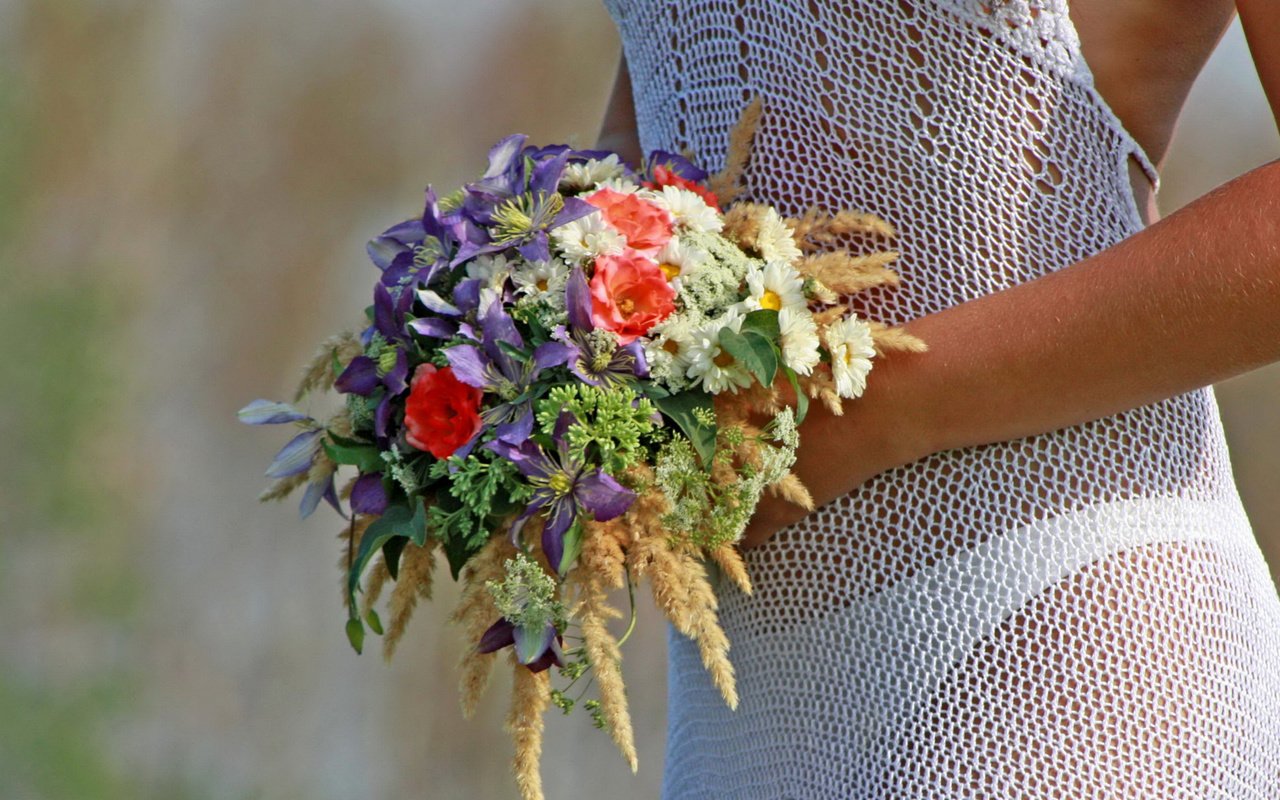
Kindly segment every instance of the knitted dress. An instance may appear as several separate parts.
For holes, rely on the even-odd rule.
[[[719,588],[742,705],[730,712],[704,673],[695,644],[670,634],[669,721],[664,798],[1280,798],[1280,601],[1237,494],[1213,390],[1208,387],[1092,422],[1012,441],[944,451],[880,474],[746,554],[755,595]],[[752,95],[765,101],[742,196],[795,215],[811,205],[873,212],[897,227],[901,285],[867,291],[854,308],[871,318],[896,325],[1067,266],[1130,236],[1143,226],[1127,174],[1132,159],[1157,179],[1150,161],[1096,91],[1064,0],[604,0],[623,38],[643,150],[692,151],[709,170],[723,166],[728,131]]]

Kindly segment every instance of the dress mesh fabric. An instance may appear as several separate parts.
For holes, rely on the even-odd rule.
[[[1036,436],[938,453],[883,473],[746,554],[755,596],[720,586],[721,612],[743,701],[730,712],[704,674],[695,645],[670,633],[669,724],[664,786],[665,798],[1280,798],[1280,601],[1237,495],[1213,390],[1205,388],[1110,417]],[[1114,244],[1142,228],[1127,172],[1131,158],[1157,179],[1149,160],[1094,89],[1065,0],[986,0],[605,0],[624,41],[643,149],[690,150],[713,171],[723,165],[728,132],[751,95],[765,99],[743,195],[795,215],[810,205],[871,211],[897,227],[901,286],[872,290],[853,301],[860,314],[895,324],[1034,278]],[[854,250],[874,243],[849,238]]]

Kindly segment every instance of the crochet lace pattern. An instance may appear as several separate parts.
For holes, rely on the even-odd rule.
[[[941,452],[881,474],[746,555],[756,595],[720,587],[721,615],[738,675],[741,707],[730,712],[703,672],[696,645],[671,633],[665,798],[1280,798],[1280,602],[1236,491],[1214,394],[1208,387],[1092,422],[1022,439]],[[855,309],[893,325],[1035,278],[1117,243],[1143,227],[1127,173],[1132,158],[1157,182],[1152,163],[1095,90],[1065,0],[670,0],[607,0],[629,63],[642,149],[689,150],[710,170],[723,166],[728,131],[751,96],[765,101],[741,198],[769,203],[794,216],[810,205],[871,211],[897,227],[901,285],[863,292]],[[849,239],[838,244],[858,250],[874,243]]]

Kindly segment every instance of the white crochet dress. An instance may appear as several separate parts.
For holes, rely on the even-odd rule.
[[[719,596],[742,700],[737,712],[728,711],[702,670],[696,647],[676,633],[670,636],[669,726],[664,798],[681,798],[1280,798],[1280,601],[1237,495],[1213,391],[1208,387],[1101,420],[1019,440],[945,451],[883,473],[747,554],[755,596],[722,585]],[[744,195],[794,214],[811,204],[873,211],[899,228],[901,287],[875,291],[857,308],[871,318],[897,324],[1067,266],[1132,234],[1142,226],[1126,172],[1131,157],[1157,178],[1147,158],[1095,90],[1064,0],[605,0],[623,37],[644,151],[691,149],[710,170],[723,166],[727,133],[750,95],[765,99]]]

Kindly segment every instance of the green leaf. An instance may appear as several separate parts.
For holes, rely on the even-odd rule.
[[[380,618],[375,609],[370,608],[366,616],[366,620],[371,630],[376,634],[380,636],[384,635],[384,630],[381,623]]]
[[[654,403],[662,414],[672,420],[687,437],[697,453],[705,468],[710,469],[715,448],[716,427],[702,424],[692,412],[696,409],[701,408],[714,415],[712,396],[699,390],[690,390],[663,397],[650,396]]]
[[[366,444],[340,444],[336,442],[323,441],[322,445],[327,455],[336,463],[356,466],[361,473],[380,472],[384,466],[380,453],[376,445]]]
[[[360,578],[373,554],[385,545],[388,541],[397,536],[407,536],[409,527],[415,516],[405,505],[393,505],[388,507],[384,513],[367,528],[361,540],[359,550],[352,562],[348,575],[348,595],[350,614],[354,620],[356,613],[356,602],[355,598]]]
[[[458,580],[461,570],[468,560],[483,548],[485,541],[481,540],[477,545],[471,538],[453,537],[446,540],[442,544],[450,569],[453,580]]]
[[[560,564],[556,566],[559,575],[565,575],[580,554],[582,549],[584,534],[584,528],[580,521],[576,520],[565,533],[563,537],[563,553]]]
[[[740,331],[744,334],[754,332],[773,342],[777,342],[780,338],[779,312],[771,309],[759,309],[745,315]]]
[[[358,618],[350,618],[346,624],[346,634],[351,645],[358,655],[362,653],[364,638],[365,634],[363,625]]]
[[[788,379],[793,389],[797,399],[796,420],[798,426],[805,419],[809,405],[809,400],[800,386],[797,374],[789,367],[783,365],[781,369]]]
[[[386,542],[382,548],[384,563],[386,563],[389,575],[394,580],[398,580],[398,571],[399,561],[403,551],[409,540],[407,537],[395,537]]]
[[[498,340],[497,343],[498,348],[518,362],[524,364],[530,361],[531,355],[527,352],[514,346],[508,342],[503,340]]]
[[[751,373],[765,387],[771,386],[778,368],[778,356],[771,341],[751,330],[744,334],[734,332],[731,328],[723,328],[719,335],[719,342],[722,348]]]

